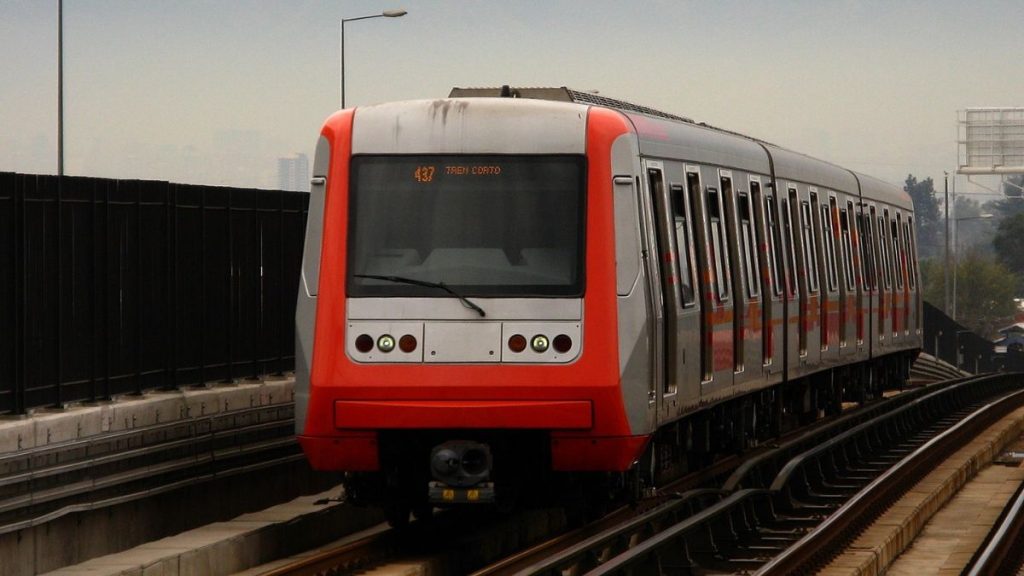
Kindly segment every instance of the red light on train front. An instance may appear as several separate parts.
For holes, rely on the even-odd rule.
[[[510,337],[508,341],[508,346],[511,351],[517,353],[523,352],[525,350],[527,343],[526,339],[523,335],[517,334]]]
[[[362,334],[356,338],[355,343],[355,347],[359,352],[363,353],[367,353],[371,351],[374,345],[374,340],[370,335],[366,334]]]
[[[416,339],[413,335],[407,334],[402,336],[399,340],[399,347],[402,352],[406,353],[410,353],[416,350],[418,344]]]
[[[555,337],[552,344],[554,349],[559,353],[563,354],[568,352],[572,347],[572,339],[568,335],[562,334]]]

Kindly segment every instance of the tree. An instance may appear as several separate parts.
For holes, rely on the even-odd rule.
[[[934,182],[931,177],[919,182],[913,175],[908,174],[904,190],[911,196],[915,211],[915,225],[920,258],[928,258],[941,254],[943,246],[943,221],[940,214],[939,203],[935,196]]]
[[[956,295],[957,321],[983,337],[996,338],[998,329],[1012,323],[1017,310],[1015,302],[1019,281],[1014,273],[994,258],[975,248],[971,248],[959,255],[956,271],[957,291]],[[924,299],[941,308],[944,296],[944,275],[943,264],[937,260],[921,262],[921,268]]]
[[[1009,269],[1018,274],[1024,274],[1024,212],[1005,218],[1001,221],[993,241],[993,246],[1000,262]]]

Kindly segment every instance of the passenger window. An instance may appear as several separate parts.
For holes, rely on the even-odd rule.
[[[846,285],[848,291],[854,291],[858,285],[859,280],[856,276],[856,269],[854,263],[854,254],[852,240],[852,233],[850,225],[850,218],[854,213],[853,202],[847,202],[847,207],[841,210],[840,215],[841,236],[844,269],[846,276]]]
[[[822,226],[822,233],[826,271],[826,278],[829,292],[835,292],[838,288],[838,276],[834,240],[834,232],[832,222],[832,212],[828,205],[821,206]],[[832,205],[834,207],[834,199],[831,199]]]
[[[877,238],[879,247],[880,259],[880,264],[882,268],[882,274],[884,282],[884,287],[887,291],[891,290],[892,284],[892,272],[891,257],[889,252],[890,248],[887,241],[886,221],[888,220],[888,210],[884,210],[884,216],[877,217]]]
[[[750,199],[747,193],[739,192],[738,197],[741,242],[740,244],[742,252],[741,257],[746,278],[748,298],[756,298],[760,296],[759,277],[759,264],[757,252],[757,246]]]
[[[904,286],[903,274],[904,270],[904,262],[899,231],[900,217],[897,213],[896,219],[890,221],[890,235],[893,248],[892,252],[893,256],[893,271],[895,278],[895,284],[898,290],[902,290]]]
[[[908,275],[910,290],[916,289],[917,259],[916,245],[914,241],[913,230],[913,222],[911,217],[908,217],[906,223],[904,223],[904,234],[906,239],[905,243],[908,253],[908,259],[909,263],[908,268],[909,275]]]
[[[817,250],[815,240],[815,236],[812,230],[812,213],[809,201],[802,201],[800,214],[801,224],[801,239],[803,250],[805,273],[805,277],[807,281],[809,294],[818,292],[818,270],[816,256]]]
[[[712,259],[719,301],[728,301],[731,289],[728,265],[728,257],[725,253],[725,236],[722,204],[720,192],[715,187],[708,187],[706,191],[707,203],[707,209],[711,234],[711,241]]]
[[[786,241],[786,245],[784,248],[789,275],[787,275],[789,296],[797,293],[797,282],[796,250],[797,250],[792,222],[792,216],[790,210],[790,201],[784,197],[782,200],[782,220],[784,227],[784,237]],[[795,196],[796,191],[791,188],[790,193]]]
[[[781,296],[783,273],[777,247],[781,245],[781,239],[777,217],[777,208],[774,196],[765,196],[765,205],[767,250],[769,278],[773,296],[777,297]]]
[[[867,215],[859,214],[857,218],[858,230],[858,238],[860,242],[861,260],[861,270],[864,280],[864,284],[867,289],[872,290],[877,288],[876,270],[875,269],[873,244],[871,230],[871,221]]]
[[[693,305],[695,301],[695,294],[692,277],[692,264],[690,258],[691,236],[690,209],[688,199],[683,186],[679,184],[670,184],[670,198],[676,244],[676,256],[679,269],[679,285],[681,293],[681,300],[684,306],[688,307]],[[697,175],[687,174],[688,178]]]

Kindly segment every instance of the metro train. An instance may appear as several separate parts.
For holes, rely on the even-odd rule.
[[[585,510],[616,498],[640,498],[668,479],[764,441],[902,384],[922,344],[921,297],[912,201],[901,188],[760,140],[638,105],[563,88],[519,89],[454,89],[448,98],[390,103],[338,111],[326,121],[317,144],[297,310],[296,427],[301,446],[314,469],[345,472],[346,499],[384,508],[391,523],[400,524],[438,504],[576,502]]]

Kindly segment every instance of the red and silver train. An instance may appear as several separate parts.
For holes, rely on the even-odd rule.
[[[314,469],[346,472],[348,499],[384,506],[395,523],[436,503],[520,501],[551,494],[604,498],[607,493],[642,493],[670,475],[705,465],[718,454],[734,452],[903,383],[921,344],[921,302],[911,199],[895,186],[777,146],[650,109],[566,89],[453,90],[454,98],[392,103],[340,111],[326,120],[316,151],[297,316],[296,423],[299,440]]]

